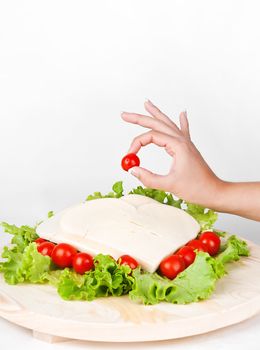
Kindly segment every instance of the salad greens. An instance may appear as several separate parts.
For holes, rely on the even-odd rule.
[[[85,199],[88,200],[86,201],[91,200],[103,198],[119,198],[123,196],[123,190],[124,192],[123,186],[123,182],[121,181],[117,181],[112,187],[112,191],[105,195],[102,195],[101,192],[94,192],[93,195],[87,195],[89,196]]]
[[[129,292],[132,288],[134,278],[130,274],[132,269],[127,265],[120,265],[111,257],[107,255],[99,254],[94,258],[94,264],[95,268],[84,275],[80,275],[67,268],[63,270],[57,283],[58,292],[61,297],[67,300],[93,300],[98,297],[102,297],[111,295],[114,296],[120,296]]]
[[[225,263],[238,260],[240,255],[248,256],[249,252],[245,242],[239,239],[233,235],[229,237],[221,254],[215,258],[211,257],[208,253],[202,252],[197,252],[195,260],[190,266],[183,271],[173,280],[162,277],[157,273],[152,273],[141,271],[140,269],[136,269],[133,271],[134,283],[129,295],[132,300],[138,300],[145,304],[155,304],[161,301],[165,301],[178,304],[184,304],[206,299],[211,295],[214,290],[216,282],[221,277],[226,274]]]
[[[26,246],[23,252],[16,252],[11,249],[4,247],[2,257],[8,260],[0,265],[0,271],[4,271],[4,277],[6,282],[10,284],[15,284],[23,282],[40,283],[44,283],[46,276],[50,269],[51,260],[49,256],[44,256],[38,253],[36,243],[31,242],[27,247]]]
[[[10,247],[4,246],[2,254],[2,258],[6,259],[4,262],[0,263],[0,272],[4,273],[5,281],[10,284],[15,284],[23,282],[42,283],[45,281],[45,277],[50,268],[51,260],[48,256],[44,256],[38,253],[36,243],[33,241],[38,238],[35,228],[27,226],[18,227],[14,225],[10,225],[4,222],[1,224],[5,231],[13,236],[11,242],[12,246]]]
[[[34,240],[38,238],[35,228],[28,226],[22,225],[24,226],[18,227],[14,225],[11,225],[5,222],[2,222],[1,224],[4,230],[4,232],[8,233],[12,235],[11,243],[13,246],[12,250],[14,253],[18,252],[22,253],[29,243],[33,242]]]
[[[212,257],[207,253],[197,251],[195,261],[173,280],[161,276],[158,272],[150,273],[143,270],[139,265],[134,271],[127,265],[120,265],[109,255],[98,254],[94,258],[94,268],[83,275],[78,274],[70,268],[60,269],[53,264],[48,256],[44,256],[38,253],[35,241],[38,237],[36,231],[37,223],[35,227],[23,226],[19,227],[3,222],[2,226],[4,231],[12,235],[11,245],[3,248],[2,257],[4,261],[0,262],[0,270],[3,274],[5,281],[10,284],[25,283],[48,283],[55,287],[59,295],[66,300],[93,300],[99,297],[128,295],[131,300],[145,304],[154,304],[164,301],[179,304],[185,304],[209,298],[215,288],[217,280],[226,274],[226,263],[239,260],[240,256],[249,256],[249,250],[246,242],[233,235],[226,239],[222,239],[221,251],[216,257]],[[143,195],[154,199],[161,203],[184,210],[195,218],[201,226],[201,230],[212,229],[217,217],[215,212],[194,204],[186,203],[181,199],[175,199],[173,195],[159,190],[139,186],[128,193]],[[114,183],[111,192],[105,195],[98,192],[88,196],[86,200],[93,200],[101,198],[121,198],[124,191],[122,181]],[[221,237],[225,236],[225,232],[215,231]],[[48,218],[56,214],[49,212]]]

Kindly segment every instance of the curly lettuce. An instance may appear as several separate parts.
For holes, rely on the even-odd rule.
[[[38,238],[38,236],[34,227],[23,225],[20,227],[15,226],[17,225],[11,225],[5,222],[2,222],[1,225],[3,227],[4,231],[5,232],[13,236],[11,240],[12,247],[10,249],[14,252],[23,252],[26,247],[32,242],[36,239]]]
[[[196,204],[186,203],[187,207],[186,212],[192,216],[200,225],[202,231],[204,230],[211,229],[216,221],[218,217],[217,213],[212,210],[208,209]]]
[[[50,270],[51,261],[50,257],[42,255],[38,253],[36,243],[29,243],[29,245],[25,248],[23,252],[20,252],[15,249],[11,249],[4,247],[2,255],[6,260],[0,264],[0,272],[3,272],[4,276],[6,282],[10,284],[15,284],[24,282],[37,283],[46,283],[46,276]]]
[[[61,273],[57,286],[58,293],[64,300],[86,300],[90,301],[99,297],[112,296],[120,296],[128,293],[132,289],[133,279],[131,275],[132,269],[126,265],[119,265],[113,258],[108,255],[98,254],[94,259],[94,269],[81,276],[72,270],[67,268]]]
[[[181,209],[181,205],[184,201],[181,199],[174,199],[173,195],[169,193],[167,193],[161,190],[148,188],[143,188],[142,186],[138,186],[137,188],[131,190],[128,194],[137,194],[152,198],[153,199],[159,202],[164,204],[173,206],[178,208]]]
[[[135,279],[133,287],[129,294],[130,299],[132,300],[141,302],[146,305],[151,304],[156,304],[163,301],[178,304],[185,304],[205,299],[209,297],[213,291],[217,280],[217,276],[215,272],[216,264],[215,260],[210,257],[208,253],[198,252],[195,261],[186,269],[173,280],[161,276],[157,273],[150,273],[139,270],[134,271],[133,275]]]
[[[242,240],[238,238],[234,235],[231,235],[221,247],[221,251],[216,258],[216,260],[223,264],[223,265],[229,262],[236,261],[240,260],[240,256],[249,256],[249,249],[247,244],[246,241]]]
[[[151,273],[137,269],[133,271],[134,283],[132,289],[129,293],[130,300],[140,302],[146,305],[159,303],[163,301],[178,304],[185,304],[201,300],[208,299],[214,290],[217,280],[227,273],[224,265],[229,262],[236,261],[242,256],[249,256],[249,250],[246,242],[234,236],[229,237],[226,243],[223,252],[219,254],[216,258],[211,257],[208,253],[197,251],[195,261],[187,268],[182,272],[173,280],[160,276],[157,272]]]
[[[123,196],[123,190],[124,192],[123,186],[123,182],[121,181],[119,181],[115,183],[114,184],[112,187],[112,191],[104,195],[100,192],[94,192],[94,193],[87,196],[86,201],[103,198],[119,198]]]

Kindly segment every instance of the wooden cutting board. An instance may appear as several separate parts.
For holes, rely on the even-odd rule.
[[[162,303],[152,306],[145,306],[134,303],[126,296],[101,298],[91,302],[85,301],[65,301],[60,298],[53,287],[46,285],[32,285],[28,284],[11,286],[4,282],[2,275],[0,275],[0,316],[14,323],[33,330],[34,337],[51,342],[69,339],[122,342],[147,341],[173,339],[204,333],[237,323],[251,317],[260,311],[260,247],[248,241],[251,252],[251,257],[243,258],[238,262],[229,264],[228,268],[229,274],[218,281],[216,291],[209,300],[185,305],[175,305],[167,303]]]

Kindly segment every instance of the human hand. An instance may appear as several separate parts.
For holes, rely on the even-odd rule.
[[[223,181],[216,176],[205,161],[200,153],[191,140],[189,129],[189,125],[186,112],[180,113],[180,128],[168,117],[155,106],[151,101],[147,100],[144,104],[146,111],[149,112],[150,116],[126,112],[121,113],[122,119],[127,122],[140,125],[151,130],[136,137],[135,137],[129,149],[128,153],[137,153],[142,147],[152,143],[160,147],[163,147],[172,159],[172,163],[168,174],[164,175],[155,174],[148,170],[141,167],[135,167],[130,170],[131,174],[135,176],[147,187],[159,189],[171,192],[180,198],[190,202],[199,204],[210,207],[214,202]]]

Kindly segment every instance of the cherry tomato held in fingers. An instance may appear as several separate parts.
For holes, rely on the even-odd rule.
[[[206,246],[204,246],[204,245],[200,240],[196,239],[189,241],[186,245],[186,246],[190,246],[193,250],[197,249],[198,251],[202,251],[207,252]]]
[[[218,235],[213,232],[209,231],[205,231],[207,232],[203,232],[200,236],[199,239],[203,244],[206,248],[208,253],[212,256],[216,255],[218,252],[220,247],[221,241]]]
[[[135,166],[139,166],[140,164],[140,160],[138,156],[134,153],[130,153],[123,157],[122,162],[121,160],[121,165],[123,169],[123,170],[127,171],[131,168]]]
[[[133,269],[137,268],[139,264],[138,263],[134,258],[128,255],[122,255],[122,256],[118,258],[118,264],[122,265],[126,265],[130,266],[131,269]]]
[[[182,256],[185,263],[185,267],[187,267],[193,263],[195,259],[196,255],[192,247],[188,246],[184,246],[176,252],[177,255]]]
[[[159,266],[159,269],[162,275],[170,279],[174,279],[177,275],[185,269],[185,263],[183,257],[178,255],[174,254],[163,259]]]
[[[68,244],[64,243],[59,243],[61,244],[57,244],[53,250],[51,257],[53,262],[58,266],[62,268],[68,267],[72,267],[73,257],[76,255],[77,251],[74,247]]]
[[[55,247],[55,244],[54,243],[45,241],[46,242],[40,243],[42,244],[37,245],[37,248],[38,252],[45,256],[47,256],[51,257],[53,251]]]
[[[46,240],[42,238],[38,238],[33,242],[35,242],[37,246],[44,242],[46,242]]]
[[[82,252],[80,253],[76,253],[78,254],[74,255],[72,264],[75,271],[80,274],[84,274],[86,272],[90,270],[94,267],[93,258],[92,256],[86,253]]]

